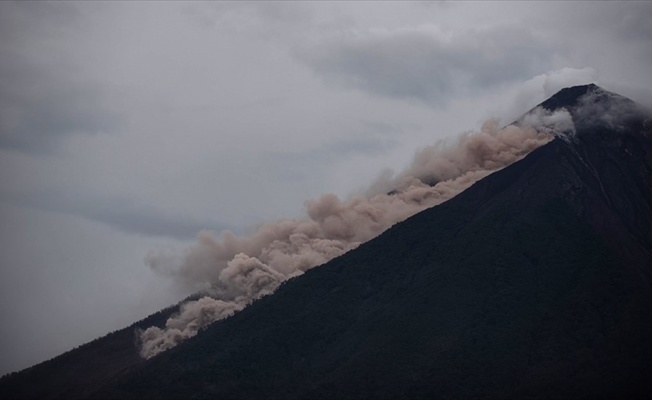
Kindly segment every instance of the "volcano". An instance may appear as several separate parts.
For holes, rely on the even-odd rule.
[[[161,324],[177,309],[172,307],[55,358],[0,379],[1,398],[432,398],[487,397],[491,398],[652,396],[652,116],[633,101],[591,84],[563,89],[514,123],[523,123],[536,112],[565,110],[572,116],[573,126],[521,160],[485,178],[447,202],[421,212],[352,251],[283,284],[274,294],[264,297],[237,314],[212,325],[176,347],[147,360],[139,358],[134,330]]]

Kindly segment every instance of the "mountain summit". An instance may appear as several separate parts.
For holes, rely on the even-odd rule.
[[[541,103],[539,107],[550,111],[567,110],[572,116],[576,129],[583,134],[594,135],[600,133],[626,133],[630,134],[645,131],[645,121],[649,121],[649,112],[628,98],[605,90],[594,84],[578,86],[563,89],[549,99]]]
[[[146,361],[139,358],[134,346],[133,329],[163,322],[172,308],[49,361],[0,380],[1,398],[251,398],[579,397],[652,396],[652,214],[652,137],[649,114],[630,100],[590,84],[564,89],[525,115],[516,124],[537,118],[566,123],[559,137],[510,166],[488,176],[449,201],[415,215],[354,250],[283,284],[277,291],[227,319],[214,324],[180,345]]]

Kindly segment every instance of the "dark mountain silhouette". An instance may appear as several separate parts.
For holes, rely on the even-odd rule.
[[[167,309],[123,330],[108,335],[51,360],[0,379],[1,398],[317,398],[612,397],[652,395],[652,137],[648,114],[632,101],[592,85],[564,89],[540,105],[550,111],[566,108],[573,117],[576,132],[556,139],[508,167],[485,178],[451,200],[416,215],[348,253],[283,284],[275,294],[266,297],[172,349],[146,361],[138,358],[133,329],[163,323],[175,308]]]

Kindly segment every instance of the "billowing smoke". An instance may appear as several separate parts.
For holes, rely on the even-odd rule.
[[[417,152],[411,167],[396,176],[385,176],[377,180],[365,193],[343,200],[331,194],[306,202],[306,218],[298,220],[289,219],[263,224],[250,236],[239,236],[226,231],[219,236],[205,230],[198,235],[198,243],[182,254],[151,253],[146,261],[152,269],[202,291],[206,296],[183,304],[178,314],[168,319],[164,328],[151,327],[140,333],[141,356],[149,358],[196,334],[201,329],[211,323],[225,318],[242,309],[254,300],[271,293],[283,282],[342,254],[375,237],[393,225],[425,209],[446,201],[489,174],[520,159],[534,149],[550,141],[556,132],[568,131],[572,124],[571,116],[564,110],[553,114],[542,111],[517,125],[511,125],[501,129],[495,120],[487,121],[479,132],[469,132],[452,141],[443,141]]]

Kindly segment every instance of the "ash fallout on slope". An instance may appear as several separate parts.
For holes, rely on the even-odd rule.
[[[479,131],[465,133],[451,141],[441,141],[417,151],[410,167],[397,175],[383,175],[362,194],[343,200],[330,193],[305,203],[306,213],[305,219],[287,219],[262,224],[250,236],[239,236],[227,230],[220,235],[207,231],[199,233],[197,243],[182,254],[166,252],[151,252],[145,260],[152,270],[198,290],[201,298],[183,303],[178,313],[169,318],[163,327],[155,326],[137,331],[141,357],[149,358],[175,346],[182,341],[196,335],[198,331],[241,310],[260,297],[273,293],[283,282],[341,255],[380,234],[393,225],[427,208],[443,203],[486,176],[519,160],[535,149],[549,142],[556,136],[571,138],[575,131],[571,114],[564,108],[550,109],[538,106],[519,121],[501,128],[497,120],[487,120]]]

